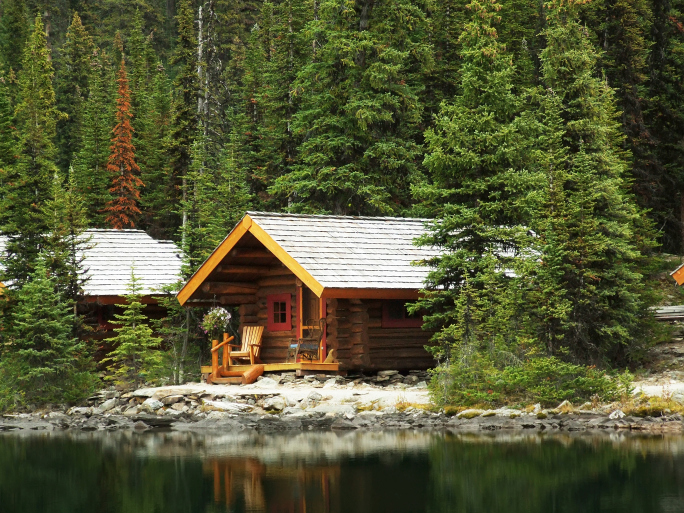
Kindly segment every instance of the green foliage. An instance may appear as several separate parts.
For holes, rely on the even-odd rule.
[[[313,52],[309,62],[302,67],[293,86],[295,95],[301,95],[301,106],[293,117],[292,130],[302,140],[291,172],[276,179],[269,191],[280,198],[281,205],[292,211],[309,213],[364,214],[392,213],[408,205],[408,185],[417,179],[420,171],[417,162],[422,152],[418,142],[422,109],[417,93],[422,87],[422,75],[432,64],[430,48],[426,40],[427,26],[423,4],[411,1],[350,2],[322,1],[315,20],[309,22],[304,30]]]
[[[65,173],[79,151],[83,140],[84,116],[84,104],[89,95],[89,83],[95,48],[91,37],[83,25],[78,14],[74,13],[72,22],[66,34],[66,40],[61,50],[60,67],[57,74],[56,86],[58,105],[59,110],[68,116],[58,122],[58,145],[59,151],[57,161],[61,170]]]
[[[89,225],[93,227],[104,227],[104,209],[110,198],[109,189],[111,181],[107,167],[110,150],[111,131],[114,125],[115,92],[113,88],[114,83],[114,71],[106,54],[99,50],[95,50],[95,54],[90,62],[89,92],[84,104],[82,138],[79,145],[80,149],[73,164],[76,186],[85,203]]]
[[[615,401],[629,395],[631,384],[631,377],[629,373],[609,375],[598,369],[566,362],[554,357],[531,357],[517,365],[512,365],[501,369],[485,356],[478,355],[465,365],[458,363],[434,371],[430,386],[433,399],[440,405],[448,404],[465,406],[480,405],[498,406],[503,405],[519,405],[539,403],[545,407],[555,407],[563,401],[580,402],[591,401],[597,398],[606,402]]]
[[[95,383],[95,377],[88,372],[88,355],[83,342],[79,342],[73,335],[75,319],[72,302],[57,292],[57,281],[49,275],[45,258],[39,258],[28,282],[12,294],[12,298],[15,303],[9,313],[9,334],[5,337],[0,364],[0,406],[5,407],[23,403],[50,402],[67,402],[79,400],[91,393]]]
[[[26,283],[34,265],[48,229],[48,224],[42,209],[50,194],[52,178],[57,170],[55,163],[56,151],[54,143],[57,119],[62,116],[55,107],[55,95],[52,85],[53,71],[43,25],[41,18],[37,16],[34,27],[24,51],[22,69],[19,75],[19,99],[16,109],[16,115],[19,138],[16,149],[17,161],[4,178],[0,195],[0,230],[8,237],[6,267],[2,275],[13,280],[16,287]]]
[[[124,313],[114,315],[121,327],[114,328],[117,334],[111,341],[114,348],[107,358],[103,359],[103,363],[111,363],[111,374],[107,378],[122,386],[139,387],[158,378],[162,372],[163,358],[160,349],[161,339],[155,336],[143,311],[145,306],[141,301],[141,285],[132,268],[131,273],[131,279],[128,285],[128,293],[125,297],[127,303],[120,305]]]
[[[166,316],[155,324],[155,331],[160,334],[165,348],[163,364],[163,378],[168,378],[171,383],[178,384],[199,380],[199,374],[201,362],[202,348],[206,346],[206,339],[197,329],[203,310],[198,308],[181,307],[175,296],[183,283],[178,283],[165,289],[170,295],[160,298],[159,305],[166,309]]]

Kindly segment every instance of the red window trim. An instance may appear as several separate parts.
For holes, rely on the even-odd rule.
[[[267,330],[271,332],[276,331],[289,331],[292,329],[291,312],[291,294],[287,293],[281,294],[267,295]],[[286,322],[282,323],[276,323],[273,321],[274,309],[274,302],[286,302]]]
[[[382,309],[382,328],[395,328],[422,327],[423,323],[422,318],[413,318],[391,319],[389,313],[390,299],[383,302]],[[404,304],[410,301],[403,301]],[[394,302],[398,300],[390,300]]]

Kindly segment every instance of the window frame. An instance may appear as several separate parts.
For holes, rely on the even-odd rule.
[[[417,318],[409,318],[405,317],[406,311],[405,307],[407,303],[412,302],[412,300],[384,300],[382,304],[382,322],[381,324],[382,328],[409,328],[422,327],[423,321],[422,316]],[[394,319],[390,318],[390,302],[401,302],[403,307],[404,317],[401,319]]]
[[[267,301],[267,330],[271,332],[280,331],[291,331],[292,327],[291,302],[291,294],[287,293],[277,294],[267,295],[266,299]],[[284,302],[286,305],[285,311],[286,315],[286,321],[282,323],[277,323],[273,321],[275,311],[274,306],[277,301],[279,303]]]

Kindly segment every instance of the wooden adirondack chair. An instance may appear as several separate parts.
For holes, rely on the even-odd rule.
[[[264,327],[256,325],[244,325],[241,345],[229,345],[231,350],[228,354],[228,359],[229,365],[237,365],[234,361],[248,360],[251,365],[258,363],[262,363],[259,357],[261,347],[261,343]],[[234,350],[231,348],[236,348],[239,350]]]

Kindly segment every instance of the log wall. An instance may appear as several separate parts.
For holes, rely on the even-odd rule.
[[[258,290],[256,294],[256,304],[244,304],[239,307],[240,324],[253,324],[265,326],[262,341],[261,359],[266,363],[280,363],[285,361],[289,344],[296,338],[297,309],[295,276],[291,274],[264,276],[258,283]],[[288,331],[268,332],[267,327],[267,296],[274,294],[284,294],[291,293],[291,319],[292,329]]]
[[[434,360],[424,347],[428,344],[432,333],[418,328],[382,328],[382,300],[334,299],[327,299],[327,345],[329,349],[333,348],[337,349],[337,356],[342,368],[348,370],[373,370],[394,369],[398,370],[425,369],[434,366]]]

